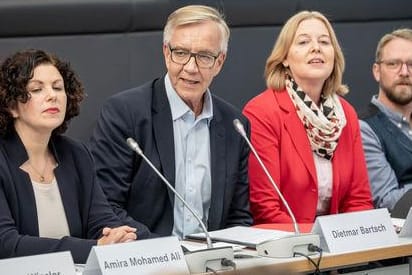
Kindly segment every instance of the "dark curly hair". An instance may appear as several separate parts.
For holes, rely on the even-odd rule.
[[[26,103],[30,98],[30,94],[27,90],[27,84],[33,76],[34,70],[37,66],[44,64],[50,64],[56,67],[59,72],[62,76],[64,83],[65,92],[67,97],[67,104],[65,117],[62,124],[52,131],[52,135],[62,134],[67,130],[69,121],[74,117],[78,115],[80,110],[80,103],[84,97],[84,90],[83,86],[71,67],[69,63],[61,60],[56,56],[41,50],[35,49],[30,49],[17,52],[5,59],[0,66],[0,136],[6,136],[14,130],[14,119],[11,114],[10,110],[17,107],[17,102]]]

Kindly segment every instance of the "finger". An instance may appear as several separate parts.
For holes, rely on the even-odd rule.
[[[126,231],[129,232],[137,232],[137,229],[133,227],[126,226]]]
[[[111,228],[107,227],[105,227],[104,229],[103,227],[102,234],[104,236],[106,236],[110,234]]]
[[[134,233],[128,233],[126,234],[121,238],[120,242],[126,242],[133,241],[137,239],[137,235]]]
[[[127,232],[118,228],[111,230],[109,235],[107,235],[107,238],[109,238],[110,243],[117,243],[122,241],[123,236],[127,234]]]
[[[107,241],[108,243],[108,238],[104,236],[102,237],[101,238],[97,240],[97,245],[99,246],[108,244]]]
[[[136,228],[124,225],[125,226],[116,227],[116,229],[123,230],[127,232],[136,232],[137,230]]]

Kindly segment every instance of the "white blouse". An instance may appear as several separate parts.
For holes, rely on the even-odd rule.
[[[313,152],[314,162],[315,164],[318,183],[318,196],[317,211],[317,215],[322,215],[329,214],[331,196],[332,196],[333,177],[332,162],[331,160],[328,160],[320,156]]]
[[[38,220],[39,230],[39,236],[51,238],[60,239],[65,236],[70,236],[70,234],[66,216],[63,205],[56,178],[54,178],[52,182],[48,184],[32,181],[34,192],[36,204]]]

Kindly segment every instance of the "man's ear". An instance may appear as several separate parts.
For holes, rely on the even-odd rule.
[[[214,76],[218,75],[222,68],[226,58],[226,54],[222,54],[224,53],[221,54],[217,57],[216,64],[215,63],[216,68]]]
[[[374,77],[377,82],[381,81],[380,80],[380,65],[376,63],[374,63],[372,67],[372,72]]]

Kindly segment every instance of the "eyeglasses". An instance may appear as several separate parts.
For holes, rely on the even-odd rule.
[[[412,60],[404,61],[398,59],[394,59],[392,60],[381,60],[376,63],[379,64],[383,64],[390,70],[396,71],[397,72],[401,69],[404,64],[406,64],[407,68],[410,73],[412,72]]]
[[[167,46],[169,47],[171,54],[171,60],[176,63],[182,65],[186,65],[192,57],[194,57],[196,63],[199,68],[206,68],[208,69],[213,67],[217,58],[218,57],[220,53],[216,56],[211,54],[202,52],[194,53],[184,49],[174,48],[173,48],[169,45]]]

